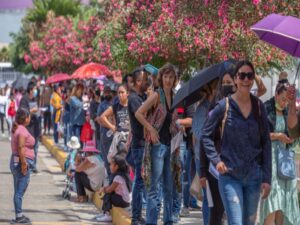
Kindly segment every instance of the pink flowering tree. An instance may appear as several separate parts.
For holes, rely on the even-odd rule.
[[[30,43],[30,50],[24,57],[26,63],[31,63],[34,69],[36,70],[40,69],[47,74],[52,74],[58,72],[62,72],[71,73],[81,65],[87,62],[96,61],[100,61],[100,52],[96,51],[94,45],[94,39],[97,33],[101,29],[100,20],[96,17],[90,17],[88,21],[78,21],[76,24],[71,18],[63,17],[54,17],[50,13],[45,24],[43,24],[41,32],[41,38]]]
[[[101,3],[105,13],[105,16],[92,17],[88,20],[77,20],[61,17],[55,18],[50,16],[44,25],[39,39],[31,42],[30,51],[25,56],[25,60],[33,65],[35,69],[42,68],[49,73],[56,71],[72,72],[80,65],[90,61],[99,62],[108,66],[118,74],[130,71],[137,65],[151,63],[158,67],[169,61],[179,66],[183,72],[187,73],[191,70],[201,68],[231,58],[239,59],[247,58],[254,62],[260,74],[265,75],[274,67],[278,69],[290,66],[293,61],[284,52],[260,41],[250,29],[249,27],[272,12],[297,16],[300,10],[300,1],[254,0],[250,1],[244,0],[201,0],[197,1],[183,0],[105,0]]]

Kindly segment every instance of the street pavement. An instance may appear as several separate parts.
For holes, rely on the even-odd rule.
[[[66,200],[61,197],[61,193],[65,186],[65,175],[61,170],[58,164],[42,144],[39,147],[38,167],[39,173],[31,175],[31,179],[23,200],[23,208],[24,214],[28,216],[32,220],[34,225],[72,225],[95,224],[111,224],[109,223],[96,223],[93,219],[99,212],[92,203],[79,204],[74,202],[76,194],[72,193],[71,201]],[[9,168],[9,163],[11,151],[10,144],[7,138],[2,137],[0,140],[0,225],[9,224],[12,218],[14,218],[13,195],[13,180]],[[186,218],[181,218],[179,224],[186,225],[202,225],[202,219],[199,211],[192,211],[190,217]]]
[[[98,212],[95,206],[91,203],[80,204],[74,202],[76,193],[72,193],[71,201],[66,200],[61,197],[62,190],[65,186],[65,174],[61,172],[61,170],[58,164],[49,153],[41,144],[39,148],[38,168],[39,172],[37,175],[32,174],[28,189],[25,194],[23,202],[23,208],[24,214],[31,218],[34,225],[68,225],[97,224],[108,224],[106,223],[95,223],[93,219],[97,214]],[[0,142],[0,224],[10,224],[11,219],[14,218],[13,195],[13,180],[9,169],[10,151],[11,153],[10,143],[6,140],[1,139]]]

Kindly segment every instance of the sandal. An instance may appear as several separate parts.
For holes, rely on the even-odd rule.
[[[79,203],[83,203],[88,202],[88,200],[87,196],[78,196],[76,200],[75,198],[75,202]]]

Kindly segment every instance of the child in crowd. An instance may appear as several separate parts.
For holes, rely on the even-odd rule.
[[[129,177],[129,172],[127,164],[125,158],[123,154],[116,154],[112,159],[110,165],[110,169],[112,174],[109,186],[102,187],[99,191],[99,193],[104,193],[102,211],[103,209],[103,215],[96,218],[97,221],[102,222],[109,222],[113,220],[110,214],[110,210],[112,209],[112,205],[118,207],[125,208],[129,207],[131,200],[131,181]]]
[[[16,102],[15,102],[13,94],[10,94],[10,96],[8,100],[7,99],[6,108],[6,117],[8,128],[9,140],[11,140],[11,131],[12,127],[15,117],[17,109],[16,106]]]
[[[92,140],[93,138],[93,132],[90,122],[90,115],[87,113],[86,112],[85,123],[83,125],[81,132],[80,140],[84,145],[85,146],[87,142]]]
[[[75,159],[79,149],[80,149],[80,143],[77,137],[76,136],[72,136],[70,140],[67,144],[67,146],[69,149],[69,153],[65,162],[64,167],[66,171],[68,177],[69,177],[73,176],[72,171],[75,170]]]

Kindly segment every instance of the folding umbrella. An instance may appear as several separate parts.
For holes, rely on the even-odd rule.
[[[95,63],[89,63],[80,67],[72,74],[71,78],[74,79],[88,79],[97,78],[101,76],[101,75],[105,75],[106,76],[111,75],[111,73],[109,69],[105,66],[101,64]]]
[[[69,80],[71,78],[68,74],[64,73],[57,73],[59,74],[55,74],[47,78],[46,83],[46,84],[57,83],[62,81]]]
[[[20,76],[19,78],[12,83],[12,87],[16,89],[23,88],[25,90],[26,90],[30,80],[29,78],[24,76]]]
[[[300,19],[295,17],[289,16],[285,16],[277,14],[270,14],[251,27],[251,29],[258,35],[260,39],[277,47],[285,51],[292,56],[300,58]],[[299,70],[300,64],[299,64],[296,75],[295,81]]]
[[[175,108],[184,105],[184,106],[188,106],[194,103],[199,100],[200,100],[201,96],[200,97],[199,92],[204,86],[208,84],[212,81],[216,79],[221,78],[225,73],[227,71],[235,66],[236,61],[231,59],[221,63],[213,65],[197,72],[195,76],[186,83],[179,89],[174,98],[172,108]]]

